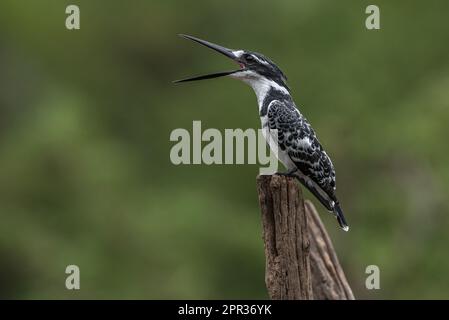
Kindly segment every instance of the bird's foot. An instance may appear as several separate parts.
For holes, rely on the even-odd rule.
[[[294,168],[286,172],[276,172],[275,175],[283,176],[288,177],[296,177],[295,173],[299,170],[296,168]]]

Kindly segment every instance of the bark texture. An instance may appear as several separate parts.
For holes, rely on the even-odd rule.
[[[355,299],[340,265],[329,237],[311,201],[304,201],[302,193],[295,179],[274,175],[272,176],[258,176],[257,185],[262,218],[263,236],[266,260],[266,268],[265,281],[270,299],[287,300],[320,299]]]

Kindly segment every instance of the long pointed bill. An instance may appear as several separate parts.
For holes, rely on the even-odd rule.
[[[218,52],[232,59],[235,59],[236,57],[233,52],[232,50],[216,44],[191,36],[182,34],[179,34],[179,36],[196,42],[201,44]]]
[[[224,72],[221,72],[210,74],[193,77],[184,79],[178,80],[173,81],[173,83],[179,83],[193,81],[209,79],[225,76],[232,74],[236,72],[241,71],[241,69],[237,70]]]
[[[221,46],[189,35],[180,34],[178,35],[182,37],[196,42],[216,51],[237,62],[238,57],[234,54],[232,50]],[[193,77],[180,80],[172,81],[176,83],[201,80],[215,78],[225,76],[241,71],[242,69],[237,70],[221,72]]]

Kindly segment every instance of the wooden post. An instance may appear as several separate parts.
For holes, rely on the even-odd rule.
[[[271,176],[258,176],[257,182],[260,206],[262,215],[263,237],[265,247],[266,265],[265,281],[270,298],[283,300],[302,299],[354,299],[353,295],[336,255],[329,237],[312,203],[303,199],[302,193],[295,179],[275,175]]]

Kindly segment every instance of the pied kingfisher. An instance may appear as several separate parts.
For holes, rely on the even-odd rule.
[[[286,77],[280,69],[269,59],[262,54],[250,51],[229,49],[192,36],[180,34],[180,36],[194,41],[212,49],[226,56],[239,64],[240,68],[236,70],[205,75],[175,81],[176,83],[181,82],[200,80],[226,76],[241,80],[252,87],[257,97],[261,121],[264,133],[269,131],[270,137],[264,136],[269,144],[288,171],[280,174],[295,177],[331,212],[335,215],[339,224],[343,230],[348,231],[348,227],[336,195],[336,185],[335,170],[331,160],[318,140],[314,130],[297,108],[291,96]]]

